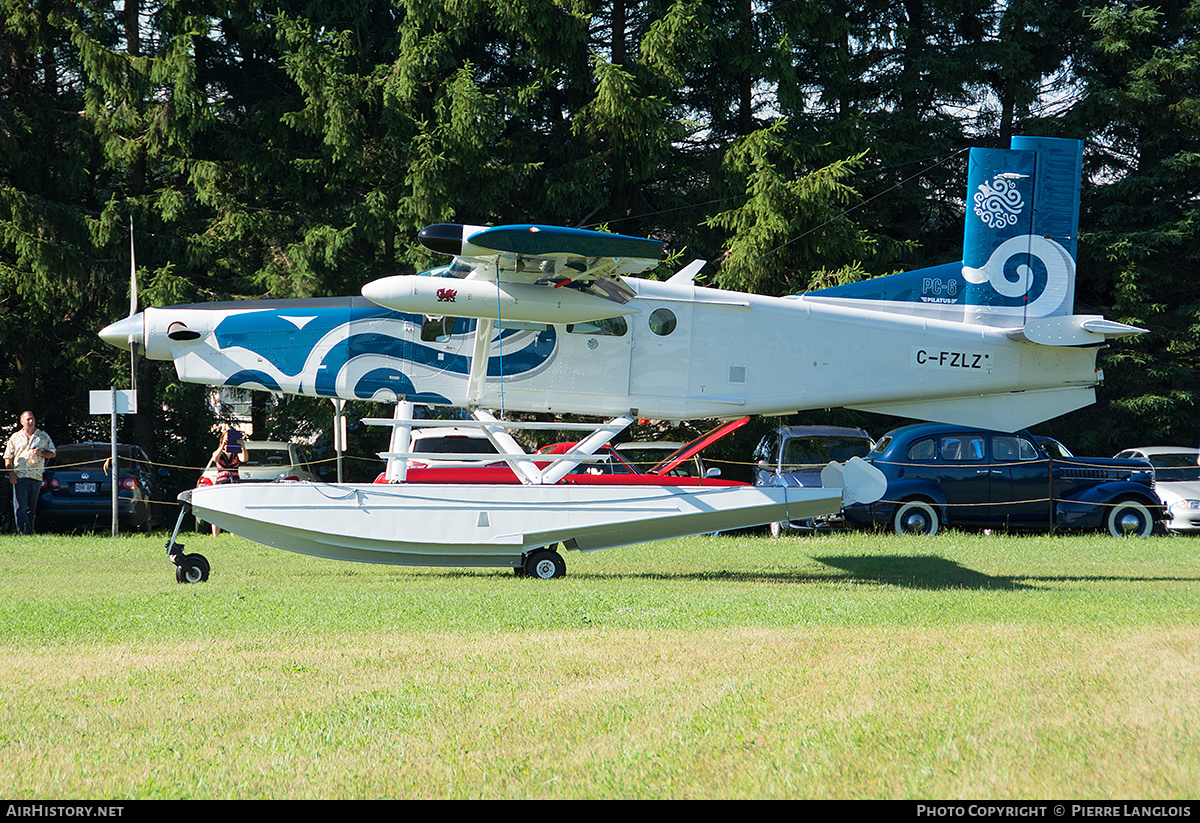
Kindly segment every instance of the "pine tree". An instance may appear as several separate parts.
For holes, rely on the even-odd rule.
[[[1107,4],[1089,12],[1091,48],[1080,72],[1084,82],[1083,97],[1070,115],[1070,124],[1091,135],[1086,160],[1095,184],[1086,193],[1081,227],[1079,297],[1120,320],[1149,329],[1150,333],[1111,349],[1104,360],[1107,379],[1103,407],[1093,410],[1095,439],[1115,449],[1139,443],[1193,444],[1200,424],[1195,402],[1200,391],[1200,305],[1194,288],[1200,255],[1200,1],[1178,0],[1149,7],[1124,2]]]
[[[85,111],[92,81],[83,68],[89,51],[84,32],[101,42],[115,44],[118,37],[108,3],[45,2],[34,4],[5,0],[0,5],[0,205],[0,345],[6,353],[0,364],[0,393],[9,409],[33,408],[61,440],[86,426],[86,391],[111,385],[114,374],[109,360],[94,357],[94,319],[111,311],[117,251],[104,220],[105,196],[113,181],[103,164],[96,135]]]

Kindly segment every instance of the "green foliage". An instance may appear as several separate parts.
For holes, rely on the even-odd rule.
[[[795,272],[793,259],[821,261],[823,271],[831,265],[855,266],[855,262],[873,256],[878,243],[845,215],[858,197],[848,178],[863,165],[864,153],[807,173],[796,144],[785,139],[785,121],[779,121],[770,128],[759,130],[737,141],[726,154],[723,163],[730,178],[744,183],[748,198],[738,207],[710,217],[706,224],[719,229],[729,240],[717,280],[720,287],[777,295],[807,289],[812,282],[807,272]]]
[[[1088,19],[1094,39],[1081,70],[1086,93],[1073,117],[1095,135],[1088,162],[1106,184],[1091,187],[1084,205],[1089,216],[1080,246],[1088,250],[1094,279],[1084,285],[1094,290],[1084,297],[1110,304],[1113,316],[1151,331],[1107,357],[1106,374],[1120,389],[1103,424],[1112,441],[1193,444],[1200,424],[1195,402],[1200,393],[1196,364],[1200,356],[1200,301],[1193,286],[1200,261],[1200,123],[1200,3],[1190,1],[1147,7],[1115,2],[1089,10]]]

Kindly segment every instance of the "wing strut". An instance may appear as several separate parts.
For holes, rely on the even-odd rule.
[[[551,485],[558,482],[581,463],[602,462],[608,458],[595,453],[633,422],[634,414],[623,415],[603,423],[574,424],[503,421],[496,418],[487,410],[477,409],[473,411],[474,420],[418,420],[420,427],[470,427],[482,429],[500,454],[484,456],[488,461],[502,460],[509,464],[523,485]],[[527,454],[509,433],[509,429],[591,432],[565,454]],[[392,443],[402,445],[408,441],[409,433],[414,422],[411,417],[412,404],[402,401],[397,405],[395,418],[363,418],[363,424],[393,427]],[[408,460],[417,457],[428,458],[430,454],[416,454],[406,450],[383,452],[378,455],[387,461],[388,467],[386,476],[389,482],[403,482]],[[438,454],[439,459],[480,460],[481,454]]]
[[[481,318],[476,321],[473,349],[467,388],[467,406],[474,406],[478,404],[485,388],[486,384],[490,346],[493,333],[497,326],[497,321],[490,318]]]

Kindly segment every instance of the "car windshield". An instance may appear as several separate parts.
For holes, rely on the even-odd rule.
[[[786,443],[783,458],[784,472],[823,467],[832,461],[844,462],[853,457],[865,457],[871,449],[871,442],[864,438],[829,436],[791,438]]]
[[[650,449],[620,449],[620,456],[644,474],[675,451],[678,447],[674,448]],[[696,476],[696,457],[693,456],[673,469],[669,474],[675,476]]]
[[[288,450],[284,448],[249,448],[246,453],[246,459],[242,465],[249,467],[267,467],[292,465]]]
[[[622,457],[630,463],[644,471],[648,470],[675,450],[635,449],[622,448],[620,452]]]
[[[496,454],[497,452],[490,440],[482,438],[474,438],[462,436],[449,436],[423,439],[416,441],[413,445],[413,453],[448,454]]]
[[[602,474],[641,474],[642,472],[615,452],[611,446],[605,446],[595,454],[603,459],[599,461],[585,461],[575,468],[572,473]],[[538,450],[538,454],[566,454],[576,443],[560,443],[545,446]]]
[[[615,454],[610,452],[606,461],[599,463],[582,463],[575,471],[580,471],[592,474],[636,474],[641,473],[636,468],[619,457]]]
[[[1195,454],[1183,453],[1150,455],[1149,459],[1154,468],[1156,481],[1163,482],[1196,481],[1200,479],[1200,465],[1197,465]]]
[[[111,448],[98,449],[94,448],[75,449],[69,448],[59,448],[50,464],[60,469],[97,470],[103,470],[105,463],[111,456]],[[132,453],[128,447],[118,447],[118,462],[127,461],[131,459],[138,459],[140,455]],[[125,466],[122,471],[129,467]]]

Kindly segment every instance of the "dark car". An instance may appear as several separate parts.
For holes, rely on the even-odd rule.
[[[874,446],[874,441],[864,429],[851,427],[805,425],[801,426],[779,426],[762,438],[754,452],[754,486],[794,486],[821,487],[821,471],[831,462],[843,463],[854,457],[865,457]],[[778,536],[784,528],[809,529],[828,524],[827,520],[803,520],[772,523],[770,527],[772,536]]]
[[[1165,509],[1153,488],[1153,472],[1148,460],[1051,456],[1032,434],[1025,432],[1007,433],[940,424],[923,424],[898,428],[883,437],[867,459],[889,479],[885,496],[873,504],[852,504],[843,513],[853,525],[887,528],[898,533],[934,534],[943,527],[1031,530],[1071,529],[1104,530],[1115,536],[1148,536],[1164,522]]]
[[[111,444],[101,442],[88,442],[58,446],[55,457],[47,461],[36,518],[39,530],[56,527],[91,528],[104,527],[112,522],[112,478],[108,466],[111,456]],[[163,500],[159,479],[167,470],[155,470],[142,449],[131,445],[118,445],[118,510],[120,527],[131,529],[147,529],[161,525],[165,510],[154,502]]]

